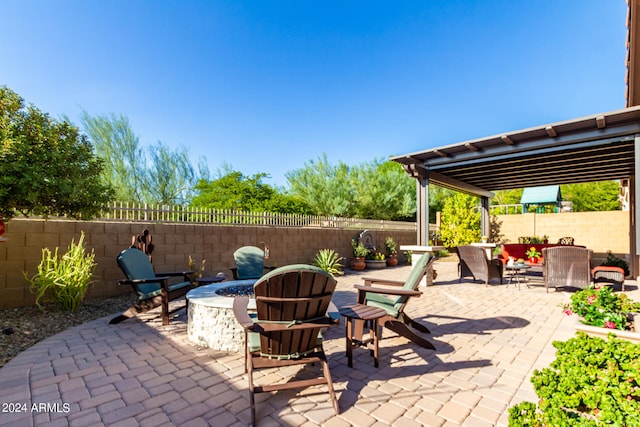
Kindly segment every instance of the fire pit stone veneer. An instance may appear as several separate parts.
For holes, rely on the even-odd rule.
[[[233,312],[233,305],[234,297],[221,295],[217,291],[222,290],[222,294],[229,288],[235,287],[242,288],[255,283],[255,279],[239,280],[207,285],[192,290],[186,295],[189,302],[187,331],[189,340],[194,344],[222,351],[239,352],[244,351],[244,332],[242,328],[237,322]],[[249,309],[255,310],[255,300],[251,299],[249,303]]]

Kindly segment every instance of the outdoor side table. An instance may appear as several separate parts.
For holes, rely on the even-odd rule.
[[[511,283],[517,283],[519,289],[520,289],[520,285],[523,281],[528,287],[528,282],[525,275],[527,271],[532,266],[525,264],[516,264],[510,265],[506,264],[505,267],[506,271],[510,273],[509,276],[509,280],[507,284],[507,288]]]
[[[346,350],[348,361],[348,366],[352,367],[353,348],[364,347],[369,349],[371,354],[374,358],[374,366],[378,368],[379,348],[378,344],[380,335],[378,320],[386,315],[386,311],[379,308],[361,304],[351,305],[339,309],[340,314],[346,318]],[[366,322],[369,327],[369,337],[365,339],[363,331]]]

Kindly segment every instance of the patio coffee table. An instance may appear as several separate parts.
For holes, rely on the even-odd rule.
[[[354,348],[363,347],[369,349],[371,354],[374,358],[374,366],[379,367],[378,358],[379,354],[378,347],[380,332],[378,323],[378,319],[386,315],[386,311],[380,308],[359,304],[348,306],[339,309],[339,313],[346,318],[346,350],[348,361],[348,366],[352,368],[352,357]],[[369,322],[369,337],[365,339],[363,334],[364,324]]]
[[[528,280],[526,276],[526,272],[532,267],[526,264],[517,264],[509,265],[505,265],[505,269],[509,274],[509,279],[507,284],[507,288],[511,283],[517,283],[519,290],[520,288],[520,284],[524,282],[528,286]]]

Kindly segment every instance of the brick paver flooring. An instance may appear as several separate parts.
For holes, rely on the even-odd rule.
[[[455,262],[436,262],[438,277],[435,285],[423,289],[422,297],[411,300],[407,311],[430,328],[436,351],[422,349],[385,329],[380,344],[380,367],[376,369],[367,350],[354,350],[354,368],[347,367],[343,326],[331,328],[325,336],[332,375],[339,399],[340,415],[334,413],[325,388],[316,387],[257,396],[257,414],[261,426],[383,426],[507,426],[508,407],[523,400],[536,400],[529,379],[533,369],[545,367],[555,358],[551,341],[572,337],[575,319],[563,315],[559,306],[569,300],[564,292],[547,292],[541,287],[487,286],[467,281],[458,284]],[[244,426],[249,424],[248,383],[243,368],[243,354],[218,352],[196,347],[186,339],[186,314],[182,310],[169,326],[163,328],[156,312],[116,325],[109,325],[107,317],[73,328],[39,343],[0,369],[0,426],[198,426]],[[334,300],[338,307],[355,303],[354,287],[363,275],[404,279],[409,271],[408,266],[340,277]],[[319,366],[305,368],[285,369],[264,374],[264,381],[285,381],[292,375],[304,376]]]

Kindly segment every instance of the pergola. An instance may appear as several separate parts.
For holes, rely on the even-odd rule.
[[[640,161],[640,106],[487,137],[394,157],[417,182],[418,245],[428,245],[428,219],[429,215],[428,188],[430,183],[481,197],[482,235],[489,235],[489,200],[493,195],[492,191],[536,186],[609,180],[630,180],[630,240],[632,271],[637,275],[640,235],[636,226],[636,201],[640,199],[635,181]]]

